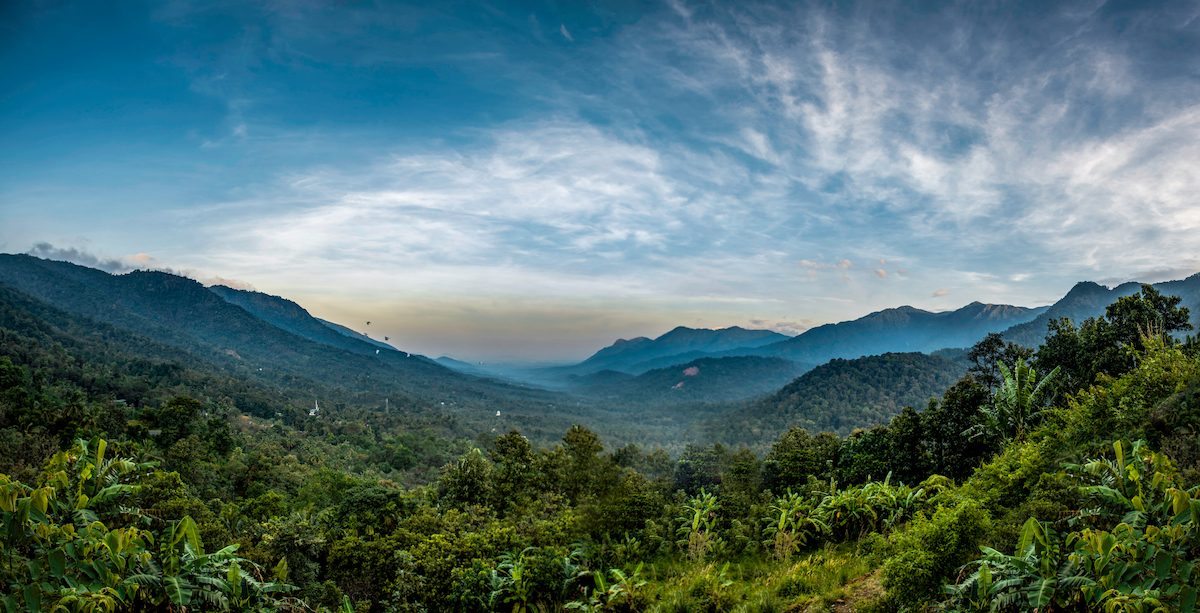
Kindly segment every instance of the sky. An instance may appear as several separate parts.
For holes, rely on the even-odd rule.
[[[977,301],[1039,307],[1061,298],[1076,282],[1162,281],[1200,272],[1200,2],[1183,2],[573,2],[53,2],[0,2],[0,251],[66,260],[110,270],[157,269],[290,298],[314,314],[426,355],[488,360],[574,360],[622,338],[659,335],[677,326],[766,328],[788,334],[904,304],[938,312]]]

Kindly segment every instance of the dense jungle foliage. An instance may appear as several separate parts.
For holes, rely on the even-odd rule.
[[[628,444],[609,450],[594,432],[580,425],[567,428],[556,445],[536,445],[518,430],[474,434],[450,418],[421,407],[329,406],[310,412],[307,390],[263,386],[182,355],[175,362],[135,357],[137,337],[105,324],[39,317],[10,302],[0,316],[0,600],[7,611],[504,611],[788,611],[793,610],[1192,611],[1200,574],[1193,572],[1200,532],[1200,368],[1196,342],[1171,336],[1188,328],[1186,310],[1148,286],[1086,322],[1054,321],[1048,341],[1034,352],[992,335],[969,351],[970,370],[935,399],[903,410],[887,424],[842,435],[790,427],[764,453],[717,444],[689,444],[678,455]]]

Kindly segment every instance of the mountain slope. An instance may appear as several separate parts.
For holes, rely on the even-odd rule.
[[[379,349],[384,349],[394,351],[399,351],[397,348],[387,343],[378,341],[344,326],[319,318],[315,318],[318,322],[341,335],[370,344]]]
[[[274,417],[278,412],[296,413],[296,404],[306,405],[313,397],[328,402],[350,399],[343,390],[325,387],[308,380],[293,378],[285,389],[253,382],[249,376],[233,374],[184,350],[91,318],[80,317],[52,306],[4,283],[0,284],[0,356],[10,357],[17,364],[27,364],[34,370],[49,368],[59,380],[57,386],[76,385],[92,400],[123,400],[130,407],[154,406],[178,393],[186,393],[204,401],[222,399],[230,402],[241,411],[262,417]],[[397,405],[410,410],[416,406],[396,397]],[[49,359],[37,355],[48,350],[54,355]],[[43,379],[35,374],[35,382]]]
[[[969,347],[991,332],[1000,332],[1014,325],[1032,320],[1048,308],[1044,307],[1032,309],[1007,305],[985,304],[974,302],[954,311],[935,313],[907,306],[883,310],[852,321],[824,325],[809,330],[793,338],[757,349],[752,354],[778,356],[788,359],[812,363],[822,363],[832,359],[851,359],[890,352],[929,352],[948,347]]]
[[[920,353],[887,353],[851,360],[835,359],[809,371],[770,396],[726,415],[707,420],[695,428],[707,440],[736,444],[774,439],[793,424],[812,432],[830,431],[843,436],[857,429],[886,423],[906,406],[924,407],[930,397],[939,396],[966,371],[966,363]]]
[[[1061,299],[1031,321],[1011,327],[1003,332],[1005,339],[1030,347],[1040,345],[1044,340],[1049,320],[1064,317],[1070,318],[1077,324],[1090,317],[1100,317],[1104,315],[1107,307],[1122,297],[1140,292],[1141,283],[1129,282],[1110,288],[1088,281],[1078,283]],[[1200,329],[1200,273],[1184,279],[1157,283],[1152,285],[1163,294],[1178,296],[1182,299],[1180,305],[1190,309],[1190,323]]]
[[[737,400],[778,389],[811,368],[778,358],[743,356],[744,357],[703,358],[672,367],[652,370],[634,377],[608,370],[576,379],[585,384],[572,390],[578,394],[626,403],[652,404],[690,402],[713,402]]]
[[[67,311],[113,324],[187,351],[236,372],[271,380],[297,375],[359,393],[371,393],[381,398],[398,393],[451,402],[450,406],[535,406],[561,402],[556,394],[491,381],[455,372],[423,358],[395,351],[375,353],[374,347],[361,353],[313,341],[263,320],[191,280],[160,272],[135,272],[117,276],[84,267],[25,256],[0,255],[0,280]]]
[[[398,352],[396,348],[373,340],[346,328],[314,317],[296,303],[287,299],[258,292],[240,290],[218,285],[207,288],[229,303],[239,306],[255,316],[284,330],[313,341],[361,354],[375,355],[376,350],[385,349],[392,352]]]

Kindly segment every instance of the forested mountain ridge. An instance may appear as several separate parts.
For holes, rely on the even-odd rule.
[[[1072,319],[1076,325],[1082,324],[1086,318],[1103,316],[1107,307],[1119,299],[1139,292],[1141,283],[1128,282],[1109,288],[1090,281],[1078,282],[1063,298],[1032,320],[1012,327],[1002,332],[1007,340],[1029,347],[1035,347],[1041,344],[1046,335],[1049,320],[1066,317]],[[1181,305],[1190,310],[1190,323],[1194,326],[1200,326],[1200,272],[1185,279],[1157,283],[1151,285],[1165,295],[1181,297]]]
[[[816,327],[790,339],[759,348],[754,353],[758,355],[771,355],[817,364],[836,358],[849,359],[892,352],[931,352],[942,348],[971,346],[991,332],[999,332],[1037,317],[1047,307],[1030,308],[974,302],[956,310],[936,313],[906,306],[876,312],[855,320]]]
[[[777,358],[749,356],[719,358],[702,358],[678,365],[648,371],[636,376],[625,375],[616,371],[607,370],[576,379],[583,384],[570,389],[573,393],[631,404],[734,401],[776,390],[812,367]]]
[[[385,348],[390,351],[399,351],[394,347],[370,343],[368,339],[358,339],[338,331],[323,321],[314,317],[305,309],[291,300],[254,291],[241,290],[218,285],[206,288],[232,304],[239,306],[255,316],[282,329],[313,341],[348,350],[357,353],[374,355],[376,350]]]
[[[928,400],[946,389],[967,370],[967,362],[914,352],[906,353],[888,353],[849,360],[835,359],[812,369],[769,396],[728,414],[708,419],[693,429],[705,440],[754,446],[756,441],[773,439],[793,425],[814,432],[828,431],[844,436],[856,429],[887,423],[906,406],[924,406]]]
[[[161,272],[138,271],[116,276],[95,269],[20,255],[0,255],[0,280],[67,311],[104,321],[187,351],[227,369],[255,378],[289,373],[355,393],[370,393],[381,401],[386,397],[403,395],[426,398],[454,412],[469,407],[483,411],[523,409],[537,412],[568,403],[567,397],[551,392],[512,385],[453,371],[426,359],[396,351],[376,351],[360,341],[361,353],[304,338],[261,319],[192,280]]]
[[[577,365],[543,371],[540,375],[550,379],[567,374],[583,374],[608,369],[637,374],[706,357],[758,356],[777,357],[804,364],[820,364],[832,359],[850,359],[892,352],[930,352],[949,347],[967,347],[979,341],[989,333],[1002,331],[1035,318],[1049,307],[1030,308],[974,302],[954,311],[930,312],[908,306],[882,310],[855,320],[818,326],[793,337],[762,335],[767,331],[732,328],[713,331],[678,328],[656,339],[638,338],[618,341]],[[704,338],[704,342],[691,341],[697,337]]]

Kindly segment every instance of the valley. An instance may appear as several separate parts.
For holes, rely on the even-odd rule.
[[[936,601],[957,607],[973,584],[946,570],[976,559],[979,545],[1017,551],[1059,517],[1096,501],[1051,474],[1088,481],[1075,467],[1056,474],[1056,461],[1071,454],[1102,458],[1112,448],[1154,475],[1162,498],[1200,484],[1194,412],[1200,378],[1200,342],[1185,334],[1199,294],[1200,276],[1149,286],[1079,284],[1055,305],[1033,309],[975,303],[942,314],[901,307],[787,336],[764,330],[676,328],[655,339],[620,340],[578,364],[529,368],[427,358],[318,318],[287,298],[193,282],[164,272],[111,273],[27,256],[0,255],[0,486],[18,506],[40,500],[28,483],[66,482],[97,489],[90,476],[110,451],[123,458],[110,480],[123,507],[100,495],[82,503],[100,522],[77,534],[62,498],[28,517],[0,499],[10,535],[51,532],[77,550],[5,540],[5,552],[77,579],[93,571],[81,544],[134,529],[130,516],[155,530],[177,531],[191,545],[158,550],[130,541],[126,554],[161,558],[134,579],[114,571],[113,603],[229,602],[215,609],[368,612],[594,606],[599,610],[778,610],[829,606],[851,598],[861,610],[892,610]],[[6,605],[67,601],[52,588],[23,588]],[[1165,510],[1150,520],[1195,529],[1190,518]],[[1162,565],[1186,565],[1187,547],[1174,545]],[[1137,397],[1136,408],[1113,411],[1112,402]],[[1076,591],[1062,597],[1079,603],[1095,593]],[[906,566],[902,556],[919,553],[926,562]],[[242,580],[230,563],[261,578]],[[159,591],[169,579],[187,591]],[[1114,443],[1111,431],[1134,433]],[[225,558],[195,556],[221,550]]]

